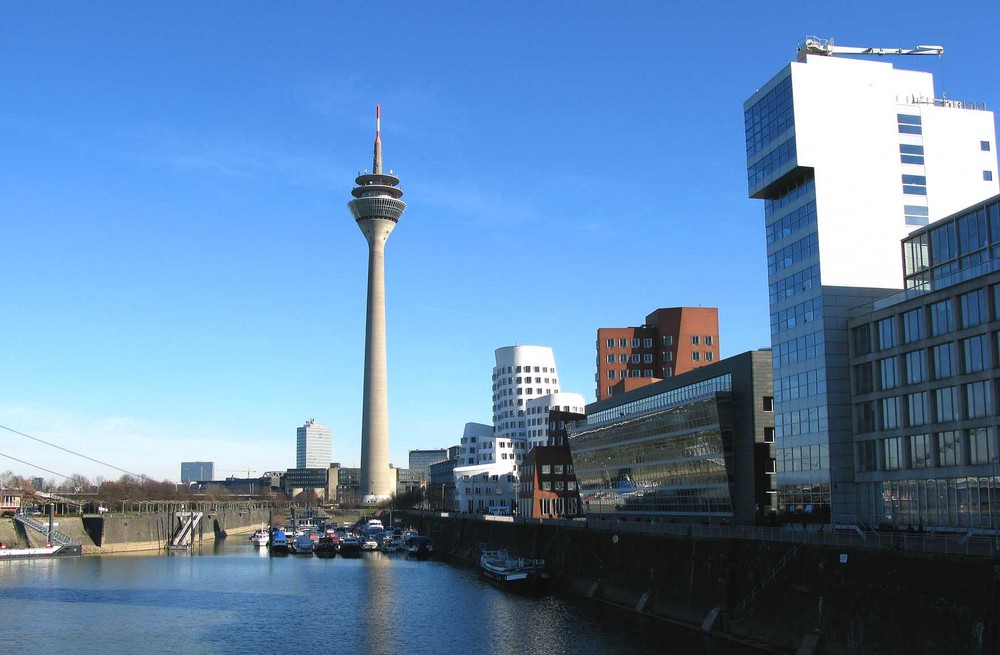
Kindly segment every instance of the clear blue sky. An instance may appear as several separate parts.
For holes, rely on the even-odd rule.
[[[636,325],[657,306],[719,306],[723,357],[769,345],[762,207],[746,197],[742,102],[794,58],[796,43],[806,34],[833,37],[842,45],[897,47],[943,44],[945,56],[886,60],[935,73],[938,95],[1000,106],[996,41],[1000,4],[989,2],[690,3],[656,2],[335,2],[20,3],[4,7],[0,43],[0,424],[155,479],[178,479],[181,460],[214,461],[219,476],[294,467],[295,428],[311,417],[334,428],[334,460],[350,466],[359,462],[366,263],[366,243],[345,206],[357,171],[370,167],[375,103],[383,104],[384,165],[400,174],[408,209],[386,248],[391,460],[406,467],[408,449],[456,445],[466,421],[491,422],[490,378],[495,348],[516,344],[549,345],[555,352],[563,389],[593,398],[597,327]],[[0,452],[60,473],[117,479],[119,472],[0,430]],[[55,477],[36,468],[0,456],[0,471]]]

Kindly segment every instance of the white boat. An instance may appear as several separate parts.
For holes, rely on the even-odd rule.
[[[362,540],[361,547],[361,551],[373,551],[378,550],[379,545],[377,541],[369,537]]]
[[[549,577],[545,569],[545,559],[514,558],[505,549],[496,551],[484,551],[481,556],[480,563],[480,571],[484,577],[499,586],[508,589],[533,593],[537,593],[544,590],[545,583]]]
[[[266,547],[270,542],[270,537],[269,532],[265,529],[261,528],[254,532],[250,539],[255,546],[262,547]]]

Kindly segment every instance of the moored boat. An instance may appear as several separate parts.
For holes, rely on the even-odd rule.
[[[357,537],[353,535],[350,535],[340,541],[339,554],[344,557],[356,557],[360,555],[361,551],[361,540]]]
[[[538,593],[544,590],[548,575],[545,569],[544,559],[535,559],[511,557],[506,550],[483,551],[480,560],[480,570],[483,577],[503,588],[530,593]]]
[[[313,545],[314,554],[318,557],[327,558],[331,558],[336,556],[339,545],[339,538],[335,535],[326,535],[319,538]]]
[[[255,546],[261,547],[265,547],[269,544],[270,540],[269,532],[265,529],[262,528],[257,530],[251,535],[250,540]]]
[[[270,554],[275,555],[287,555],[289,551],[287,537],[285,531],[280,528],[276,528],[271,536]]]
[[[301,555],[314,555],[313,543],[318,539],[318,533],[311,531],[297,534],[295,538],[289,545],[289,551],[294,554]]]
[[[430,538],[425,536],[414,536],[409,539],[406,546],[407,556],[417,559],[429,559],[433,552],[433,547]]]

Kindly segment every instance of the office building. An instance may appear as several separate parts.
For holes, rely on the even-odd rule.
[[[421,450],[410,450],[408,460],[409,468],[412,469],[428,471],[430,464],[448,459],[448,451],[445,449],[435,449]]]
[[[769,349],[744,353],[587,406],[585,419],[568,425],[567,434],[584,513],[590,516],[674,520],[730,522],[743,525],[755,525],[776,508],[773,492],[773,460],[772,363]]]
[[[611,397],[615,388],[625,391],[665,378],[678,375],[719,359],[719,346],[718,310],[714,308],[676,307],[658,309],[647,316],[642,326],[619,328],[599,328],[597,338],[596,400],[603,400]]]
[[[749,197],[764,200],[771,334],[774,368],[775,419],[779,505],[783,510],[820,507],[835,523],[852,523],[858,519],[852,434],[847,326],[849,308],[872,301],[901,286],[899,259],[900,242],[909,232],[997,193],[994,116],[973,103],[936,99],[931,74],[894,68],[891,63],[803,54],[752,95],[744,106]]]
[[[214,462],[181,462],[181,482],[185,483],[214,480]]]
[[[332,454],[332,430],[328,427],[317,422],[313,419],[309,419],[303,426],[297,428],[296,449],[296,469],[325,469],[330,465]]]
[[[363,503],[376,503],[388,499],[395,489],[395,479],[389,465],[389,440],[384,269],[384,254],[385,244],[407,206],[401,199],[403,192],[399,187],[399,179],[391,171],[384,173],[382,167],[382,146],[380,138],[380,107],[377,107],[376,130],[372,172],[359,175],[348,206],[367,242],[369,250],[364,379],[362,417],[361,470],[360,492]]]
[[[1000,374],[1000,195],[911,233],[903,242],[905,290],[852,310],[849,324],[859,522],[864,525],[937,530],[997,530],[1000,514],[998,488],[998,438],[997,385]]]

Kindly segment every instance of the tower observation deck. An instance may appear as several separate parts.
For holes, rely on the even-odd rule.
[[[380,132],[380,107],[377,106],[376,133],[372,172],[358,175],[348,206],[369,245],[368,288],[368,300],[367,304],[360,485],[361,500],[365,503],[376,503],[389,498],[396,491],[393,471],[389,468],[388,445],[388,408],[385,313],[384,254],[385,243],[407,206],[401,199],[403,192],[398,186],[399,180],[391,171],[383,174]]]

